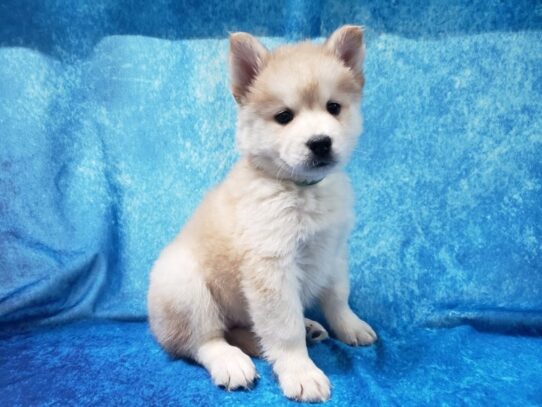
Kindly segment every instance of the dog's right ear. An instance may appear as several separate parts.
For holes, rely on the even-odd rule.
[[[230,64],[231,86],[233,95],[238,104],[242,104],[245,96],[248,91],[250,86],[259,72],[268,53],[267,49],[254,37],[248,33],[238,32],[230,35]]]

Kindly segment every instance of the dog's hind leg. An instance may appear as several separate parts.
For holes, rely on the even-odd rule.
[[[227,340],[231,345],[236,346],[243,350],[247,354],[254,357],[261,357],[262,353],[256,336],[253,332],[248,329],[244,328],[234,328],[228,331],[227,331],[225,335]]]
[[[186,357],[195,360],[207,369],[216,385],[232,390],[238,388],[247,388],[251,386],[256,377],[255,367],[249,356],[244,353],[237,347],[228,344],[224,337],[224,324],[220,310],[204,279],[198,264],[193,258],[191,253],[178,242],[175,242],[163,251],[152,270],[148,301],[150,327],[159,343],[171,354],[178,357]]]

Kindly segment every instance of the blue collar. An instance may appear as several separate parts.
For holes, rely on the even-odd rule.
[[[303,187],[311,186],[317,184],[323,180],[324,178],[321,179],[313,181],[294,181],[294,184],[298,186]]]

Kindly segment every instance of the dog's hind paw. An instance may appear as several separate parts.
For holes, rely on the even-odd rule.
[[[326,329],[322,325],[315,321],[305,318],[305,322],[306,336],[308,343],[316,343],[320,342],[329,338],[329,335]]]

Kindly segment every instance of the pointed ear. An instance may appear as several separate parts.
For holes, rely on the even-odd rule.
[[[361,72],[364,58],[363,28],[359,26],[349,25],[344,25],[336,30],[325,42],[325,46],[342,60],[344,64],[356,73]]]
[[[268,53],[267,49],[254,37],[247,33],[239,32],[230,35],[230,64],[231,86],[233,95],[238,103],[242,103],[243,99],[252,83],[259,72]]]

